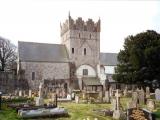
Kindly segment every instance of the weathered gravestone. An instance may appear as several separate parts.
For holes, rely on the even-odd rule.
[[[139,90],[138,96],[139,104],[144,104],[145,102],[145,94],[143,89]]]
[[[29,96],[31,99],[32,95],[32,90],[29,90]]]
[[[155,91],[155,96],[156,100],[160,100],[160,89],[158,87]]]
[[[148,87],[146,87],[146,98],[150,98],[150,88]]]
[[[109,91],[105,91],[105,93],[104,102],[105,102],[109,103],[110,101]]]
[[[39,88],[39,95],[36,99],[36,106],[42,106],[44,103],[43,97],[43,93],[42,89],[43,87],[43,83],[40,83]]]
[[[151,111],[152,111],[156,108],[155,103],[156,102],[152,99],[148,99],[147,102],[147,108]]]
[[[125,120],[125,118],[126,117],[125,114],[123,113],[123,111],[120,110],[120,102],[119,101],[120,101],[120,94],[118,93],[118,89],[116,90],[116,93],[115,96],[116,96],[116,109],[114,108],[115,110],[113,111],[113,119],[121,119],[121,120]],[[115,107],[115,106],[114,106]]]
[[[110,98],[111,97],[113,97],[113,90],[112,86],[110,86],[109,91]]]
[[[75,102],[78,103],[79,103],[79,96],[76,95],[75,98]]]
[[[126,86],[123,92],[123,95],[126,96],[127,96],[128,90],[127,86]]]
[[[134,101],[137,105],[138,99],[138,93],[137,92],[133,92],[132,95],[132,101]]]
[[[19,90],[19,96],[22,97],[22,90]]]

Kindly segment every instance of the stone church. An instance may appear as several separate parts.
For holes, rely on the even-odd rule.
[[[106,78],[105,66],[112,67],[116,66],[117,62],[117,54],[113,53],[100,53],[100,37],[101,23],[99,19],[96,23],[91,18],[86,21],[79,17],[75,20],[69,15],[67,20],[61,25],[61,44],[36,43],[32,42],[26,42],[18,41],[18,70],[19,80],[22,85],[21,87],[26,89],[37,90],[40,82],[44,82],[46,88],[50,91],[54,91],[62,93],[72,92],[70,91],[75,90],[82,90],[87,89],[91,91],[94,91],[99,89],[103,89],[102,85],[103,85]]]

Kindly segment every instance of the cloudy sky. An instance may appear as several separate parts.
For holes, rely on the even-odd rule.
[[[140,1],[136,0],[130,0],[132,1],[124,0],[107,1],[103,0],[44,0],[0,0],[0,36],[11,40],[11,42],[17,45],[17,41],[29,41],[47,43],[60,43],[60,22],[63,23],[68,16],[69,10],[72,18],[76,19],[77,17],[81,17],[85,20],[91,18],[96,22],[100,17],[101,21],[101,52],[119,52],[120,49],[123,49],[124,38],[129,35],[133,35],[140,32],[150,29],[157,30],[155,31],[160,32],[160,1],[144,0]]]

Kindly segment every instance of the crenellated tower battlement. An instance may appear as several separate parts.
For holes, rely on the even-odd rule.
[[[61,28],[61,36],[63,36],[63,34],[67,32],[69,30],[78,30],[92,32],[100,32],[100,19],[96,22],[95,22],[91,19],[87,19],[89,20],[85,21],[80,17],[79,16],[76,20],[72,19],[70,15],[69,14],[69,18],[63,23],[64,24],[60,26]]]

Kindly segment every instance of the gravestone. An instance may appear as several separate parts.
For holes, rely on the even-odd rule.
[[[137,106],[137,102],[132,100],[130,102],[129,101],[127,106],[129,110],[131,108],[136,108]]]
[[[127,91],[127,86],[126,86],[123,92],[123,95],[126,96],[127,96],[128,90]]]
[[[43,95],[43,89],[42,91],[43,87],[43,83],[41,82],[39,86],[39,95],[40,96],[36,97],[36,106],[42,106],[44,104]]]
[[[19,90],[19,96],[22,97],[22,90]]]
[[[71,95],[69,94],[67,94],[67,99],[70,100],[71,100]]]
[[[112,98],[112,109],[113,111],[116,110],[117,107],[116,102],[116,98]]]
[[[32,90],[29,90],[29,96],[31,99],[32,95]]]
[[[145,94],[143,89],[141,89],[138,94],[139,105],[140,104],[144,104],[145,102]]]
[[[151,111],[152,111],[156,108],[155,103],[156,102],[152,99],[148,99],[147,102],[147,108]]]
[[[103,92],[101,90],[99,93],[99,98],[100,102],[103,102]]]
[[[110,86],[109,91],[110,98],[111,97],[113,97],[113,90],[112,86]]]
[[[158,87],[155,91],[155,96],[156,100],[158,100],[159,102],[160,98],[160,89]]]
[[[109,91],[105,91],[105,93],[104,102],[105,102],[109,103],[110,101]]]
[[[138,99],[138,93],[137,92],[133,92],[132,95],[132,101],[134,101],[137,105]]]
[[[146,98],[150,98],[150,88],[148,87],[146,87]]]
[[[78,103],[79,103],[79,96],[75,96],[75,102]]]
[[[120,98],[120,94],[118,93],[118,89],[116,90],[116,93],[115,96],[116,96],[116,109],[114,108],[115,110],[113,111],[113,119],[122,119],[125,118],[125,114],[123,113],[124,112],[119,109],[119,105],[120,105],[119,98]],[[115,107],[115,106],[114,106]]]

